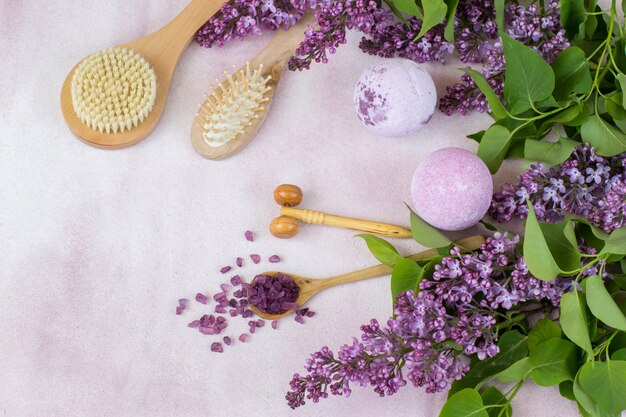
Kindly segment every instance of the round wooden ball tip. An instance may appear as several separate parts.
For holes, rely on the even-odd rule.
[[[274,191],[274,198],[277,203],[282,206],[291,207],[297,206],[301,203],[303,196],[302,190],[298,186],[290,184],[280,184]]]
[[[270,225],[270,230],[271,234],[278,238],[285,239],[292,238],[297,234],[299,229],[299,225],[297,220],[286,216],[279,216],[272,221]]]

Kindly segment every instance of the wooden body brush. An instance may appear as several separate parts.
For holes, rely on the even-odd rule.
[[[226,79],[222,82],[217,80],[217,86],[213,87],[211,93],[206,95],[193,122],[191,133],[191,141],[197,152],[208,159],[217,160],[225,158],[237,152],[249,143],[254,137],[266,118],[277,85],[290,58],[303,39],[307,26],[314,22],[313,13],[306,13],[299,22],[286,31],[278,29],[270,42],[261,52],[240,69],[236,67],[232,75],[225,71]]]
[[[70,129],[75,135],[89,144],[108,149],[130,146],[145,138],[156,126],[164,109],[173,73],[181,55],[192,39],[197,30],[221,8],[225,0],[194,0],[172,21],[160,30],[142,38],[117,47],[101,51],[84,59],[71,70],[62,87],[61,104],[63,115]]]

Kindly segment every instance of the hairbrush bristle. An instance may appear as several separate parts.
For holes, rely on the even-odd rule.
[[[203,121],[202,125],[204,141],[210,146],[215,147],[221,146],[238,135],[243,133],[245,127],[250,125],[253,120],[259,117],[256,113],[265,109],[261,104],[269,100],[265,95],[271,88],[267,84],[271,77],[262,75],[262,65],[252,72],[247,62],[245,68],[238,71],[236,66],[232,74],[225,72],[226,78],[223,82],[217,81],[217,88],[211,87],[211,94],[205,96],[206,100],[200,107],[198,115]]]
[[[153,109],[156,98],[156,73],[147,61],[140,55],[134,51],[121,48],[111,48],[97,53],[88,57],[80,63],[73,75],[71,85],[72,98],[74,110],[78,118],[89,127],[102,133],[112,133],[123,132],[137,126],[145,120]]]

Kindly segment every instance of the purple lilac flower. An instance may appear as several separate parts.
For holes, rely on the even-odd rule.
[[[506,26],[506,33],[513,38],[530,47],[550,63],[557,57],[560,52],[571,45],[565,35],[565,31],[560,24],[560,12],[557,0],[551,0],[542,7],[537,3],[533,3],[526,7],[520,6],[512,2],[507,4],[505,12]],[[482,62],[484,66],[482,72],[487,81],[496,93],[501,97],[503,92],[505,64],[500,41],[492,42],[477,41],[475,46],[465,53],[466,38],[472,39],[471,28],[467,34],[461,29],[462,36],[457,38],[457,48],[461,62]],[[485,98],[469,75],[463,73],[460,83],[447,87],[447,95],[440,99],[440,110],[446,114],[450,115],[456,112],[464,115],[473,110],[481,112],[489,111],[489,106]],[[496,36],[496,32],[490,32],[495,14],[492,1],[476,1],[490,7],[485,9],[484,14],[489,13],[491,20],[487,20],[480,28],[485,31],[484,36],[480,33],[472,35],[479,39],[483,37],[492,39]],[[460,1],[459,7],[467,7],[471,2]],[[457,20],[463,19],[464,13],[457,13]],[[464,15],[471,15],[471,10]]]
[[[593,148],[583,145],[576,148],[568,160],[544,172],[542,164],[533,165],[520,176],[517,183],[504,185],[499,192],[495,193],[488,213],[498,222],[506,222],[515,217],[523,219],[527,216],[526,199],[530,200],[534,207],[539,220],[553,223],[561,221],[565,213],[570,213],[581,217],[608,233],[626,225],[626,153],[607,158],[596,155]]]
[[[306,8],[313,6],[309,0],[232,0],[223,5],[219,12],[212,17],[197,33],[196,40],[200,45],[209,48],[216,44],[220,46],[231,40],[240,40],[249,35],[261,34],[262,29],[273,30],[281,28],[286,30],[295,24],[302,16]]]
[[[379,395],[392,395],[409,382],[418,387],[424,387],[427,392],[438,392],[448,389],[452,381],[462,378],[469,368],[470,356],[475,355],[480,361],[498,355],[496,316],[529,301],[534,302],[542,309],[557,308],[562,294],[572,288],[572,279],[560,277],[550,282],[538,280],[530,274],[521,254],[520,238],[495,233],[475,253],[463,254],[456,247],[436,266],[432,277],[422,279],[418,294],[409,291],[395,298],[394,315],[382,326],[376,319],[361,327],[361,340],[354,338],[350,344],[343,345],[336,355],[326,346],[311,355],[305,364],[306,375],[295,374],[290,383],[291,390],[286,394],[286,399],[292,408],[303,405],[306,398],[316,402],[330,394],[350,396],[351,385],[372,386]]]

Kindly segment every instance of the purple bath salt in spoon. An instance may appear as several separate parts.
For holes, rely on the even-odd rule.
[[[258,275],[248,284],[244,284],[245,293],[248,299],[250,309],[258,316],[267,320],[275,320],[289,315],[300,308],[312,297],[322,290],[338,285],[373,278],[390,274],[393,269],[383,264],[324,279],[314,279],[287,273],[271,271]],[[475,236],[460,240],[456,243],[461,247],[470,250],[478,249],[485,239],[480,236]],[[438,254],[437,250],[431,249],[408,257],[419,261]]]

